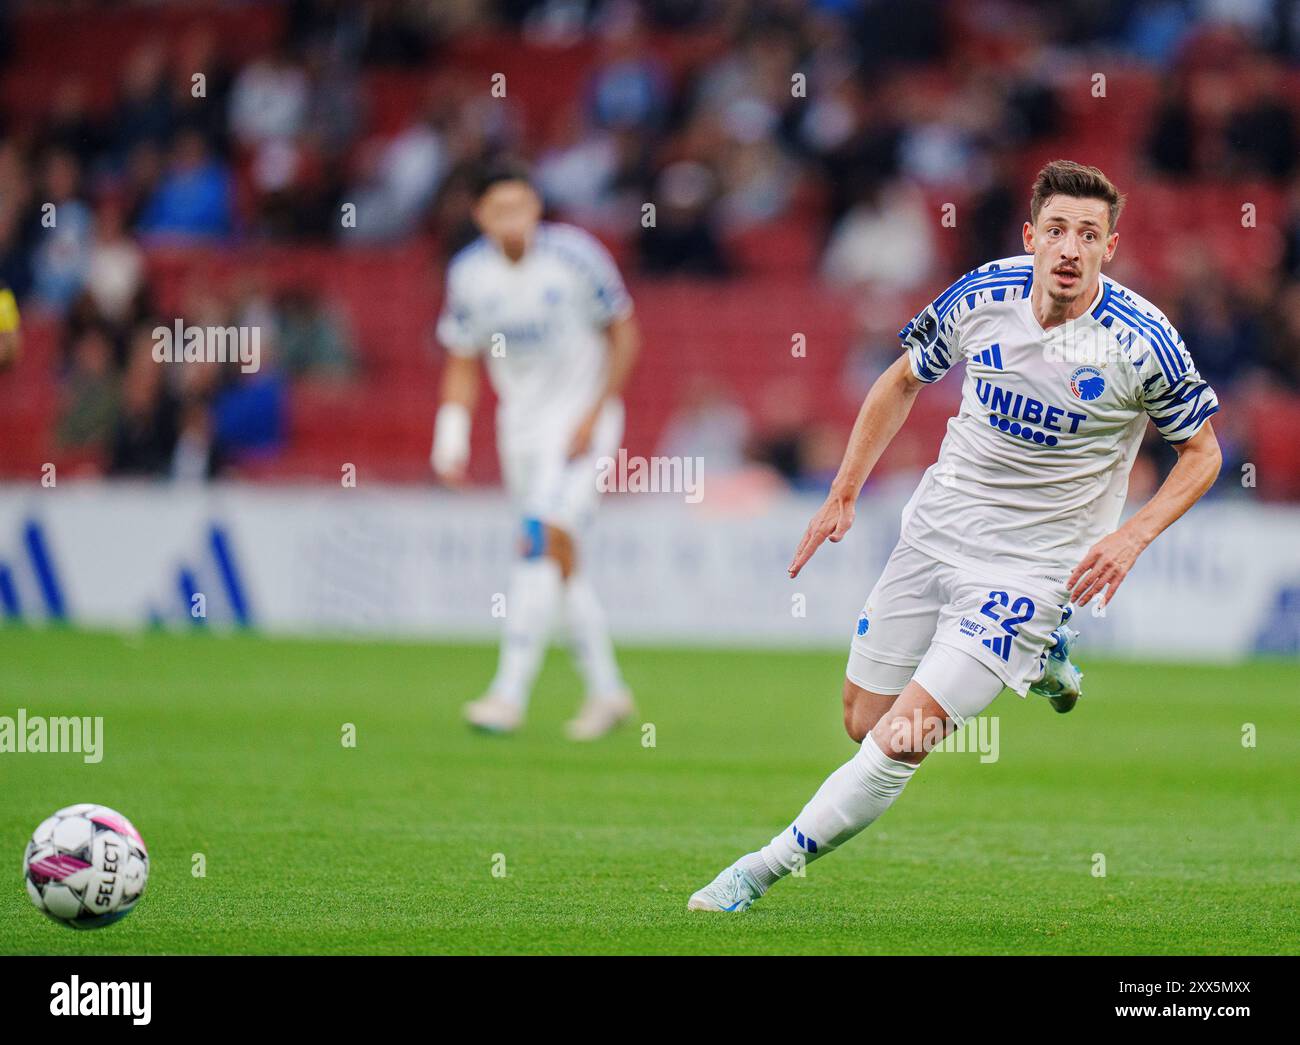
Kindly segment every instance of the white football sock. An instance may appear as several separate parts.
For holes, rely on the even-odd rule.
[[[789,829],[776,837],[759,851],[743,857],[739,865],[753,876],[763,890],[801,864],[806,864],[833,850],[874,822],[893,803],[915,771],[916,766],[889,758],[883,753],[870,734],[863,741],[854,757],[832,773],[805,806]]]
[[[594,590],[584,575],[576,572],[569,577],[565,587],[565,604],[574,656],[586,687],[586,696],[590,699],[610,699],[624,692],[624,684],[616,662],[603,611],[598,601]]]
[[[560,595],[561,576],[558,564],[547,556],[519,561],[513,569],[507,594],[505,624],[501,642],[498,670],[488,692],[524,707],[541,664]]]

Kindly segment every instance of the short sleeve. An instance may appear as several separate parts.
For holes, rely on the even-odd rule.
[[[603,327],[632,314],[633,304],[614,259],[600,241],[584,231],[571,227],[556,228],[557,238],[562,245],[562,252],[569,257],[578,272],[583,294],[593,325]]]
[[[927,383],[938,381],[961,357],[960,330],[962,317],[991,302],[1005,302],[1027,294],[1032,281],[1032,258],[1021,256],[988,263],[963,275],[916,315],[898,334],[904,348],[908,353],[911,369],[917,380]]]
[[[1138,405],[1146,412],[1167,443],[1176,444],[1192,438],[1219,409],[1217,395],[1199,373],[1180,334],[1164,315],[1149,302],[1124,288],[1108,283],[1103,291],[1101,303],[1093,314],[1118,341],[1132,366],[1139,385],[1137,392]]]
[[[1150,330],[1149,344],[1150,354],[1143,360],[1141,398],[1142,406],[1167,443],[1176,444],[1191,438],[1202,428],[1207,419],[1220,410],[1216,392],[1199,374],[1180,336],[1167,321],[1158,321]]]
[[[453,355],[469,357],[479,354],[483,346],[475,336],[472,308],[454,267],[448,273],[446,291],[442,312],[438,320],[436,330],[438,339]]]
[[[605,326],[630,315],[633,310],[632,301],[616,265],[603,246],[599,247],[602,261],[598,268],[593,288],[593,314],[598,324]]]
[[[936,382],[951,368],[956,347],[954,343],[955,323],[941,323],[935,300],[919,312],[898,334],[907,353],[912,373],[919,380],[926,383]]]

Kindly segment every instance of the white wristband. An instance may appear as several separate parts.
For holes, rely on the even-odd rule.
[[[470,445],[471,415],[463,403],[447,402],[440,407],[436,416],[431,462],[435,471],[441,475],[457,472],[465,465],[469,457]]]

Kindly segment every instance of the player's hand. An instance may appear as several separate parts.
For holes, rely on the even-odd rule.
[[[467,485],[467,468],[462,465],[441,471],[435,469],[438,479],[444,484],[450,487],[459,488]]]
[[[470,437],[471,419],[467,407],[460,402],[448,401],[441,405],[436,416],[433,441],[430,456],[431,467],[441,480],[449,485],[459,486],[464,484],[470,452]]]
[[[590,450],[594,431],[600,415],[600,409],[596,408],[585,415],[575,430],[571,438],[568,450],[568,460],[573,460],[584,455]]]
[[[1104,608],[1112,599],[1116,591],[1145,547],[1140,540],[1121,529],[1098,541],[1087,553],[1074,570],[1067,583],[1073,603],[1080,606],[1085,605],[1095,596],[1101,596],[1100,605]]]
[[[467,477],[467,460],[461,455],[448,452],[445,446],[440,446],[435,442],[429,458],[431,468],[440,481],[449,486],[456,487],[465,486]]]
[[[826,501],[811,520],[788,568],[790,578],[796,578],[803,567],[825,540],[838,543],[850,529],[855,517],[855,498],[833,488]]]

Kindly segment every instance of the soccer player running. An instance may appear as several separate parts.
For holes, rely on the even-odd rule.
[[[542,202],[523,167],[503,162],[484,172],[475,188],[474,218],[483,235],[451,259],[438,337],[448,351],[430,461],[437,474],[453,485],[463,482],[469,454],[471,419],[480,386],[479,359],[484,358],[498,400],[497,441],[503,476],[523,521],[520,555],[510,578],[497,673],[484,696],[465,706],[467,722],[480,729],[505,733],[519,728],[548,643],[549,632],[562,604],[577,663],[586,687],[586,700],[566,731],[575,740],[594,740],[631,716],[634,706],[617,666],[602,610],[579,561],[579,543],[598,503],[597,460],[615,454],[623,434],[622,392],[640,345],[632,304],[614,261],[596,239],[576,227],[541,221]]]
[[[1025,255],[984,264],[956,281],[900,331],[905,354],[880,377],[866,397],[829,496],[810,523],[788,570],[793,579],[825,540],[840,542],[853,522],[858,492],[924,386],[940,379],[959,359],[966,362],[962,406],[948,426],[939,454],[903,511],[901,535],[857,622],[846,672],[843,723],[860,750],[829,776],[788,828],[760,850],[742,857],[689,899],[691,911],[743,911],[790,871],[828,853],[873,823],[895,801],[933,745],[984,710],[1005,687],[1047,695],[1059,711],[1069,711],[1078,695],[1080,674],[1069,661],[1071,603],[1109,602],[1142,551],[1211,487],[1222,461],[1209,418],[1219,407],[1213,390],[1201,379],[1178,333],[1152,304],[1100,273],[1117,249],[1116,224],[1125,199],[1100,170],[1058,159],[1038,173],[1023,234]],[[1149,417],[1178,454],[1178,461],[1154,497],[1117,529],[1130,470]]]

